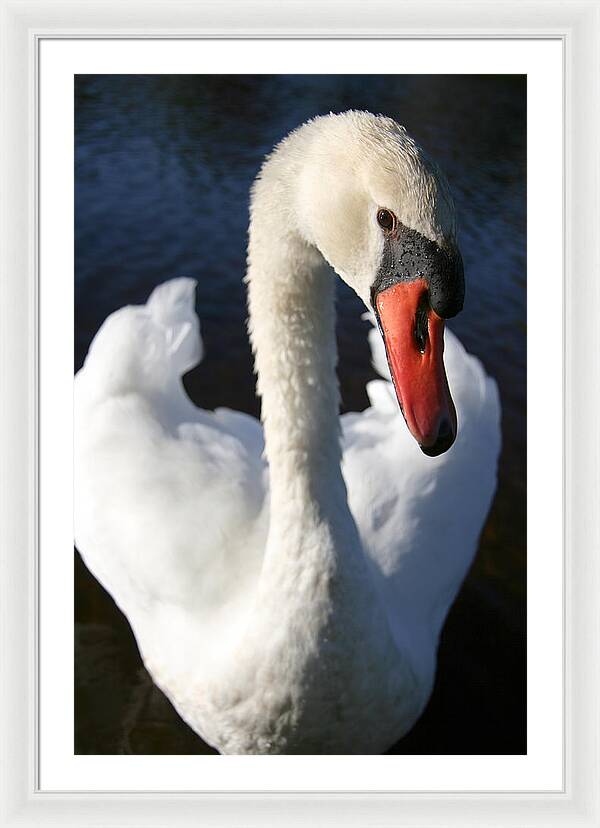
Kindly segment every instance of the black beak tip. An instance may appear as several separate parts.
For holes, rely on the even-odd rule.
[[[446,452],[453,444],[456,437],[456,433],[448,419],[444,419],[440,424],[438,435],[435,442],[431,445],[427,446],[420,445],[422,452],[429,457],[436,457]]]

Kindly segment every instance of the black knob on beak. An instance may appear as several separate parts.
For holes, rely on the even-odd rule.
[[[377,294],[398,283],[422,280],[427,284],[430,306],[439,317],[445,319],[455,316],[463,307],[465,291],[464,270],[461,254],[453,240],[440,243],[427,238],[417,231],[399,224],[395,233],[386,238],[380,267],[371,289],[373,308]]]
[[[456,315],[463,309],[465,291],[464,272],[462,257],[457,248],[446,251],[440,251],[441,255],[436,258],[438,267],[429,274],[429,296],[432,309],[442,318],[447,319]]]

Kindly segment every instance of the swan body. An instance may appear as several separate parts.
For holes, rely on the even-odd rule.
[[[117,310],[102,326],[75,381],[75,539],[85,562],[128,617],[147,669],[186,722],[222,753],[380,753],[407,732],[421,714],[433,687],[437,644],[444,619],[471,562],[495,487],[499,444],[499,405],[496,385],[447,329],[445,333],[445,364],[460,427],[452,449],[433,458],[422,453],[401,418],[381,336],[374,326],[369,337],[378,378],[367,386],[371,407],[359,414],[338,415],[332,266],[372,309],[372,283],[389,241],[371,219],[379,204],[392,205],[399,222],[432,244],[445,245],[455,234],[452,201],[442,175],[400,127],[389,119],[354,112],[316,119],[289,135],[267,160],[253,189],[247,277],[252,341],[262,404],[262,421],[225,409],[201,411],[187,398],[180,376],[201,360],[202,344],[193,302],[194,280],[177,278],[156,288],[145,305]]]

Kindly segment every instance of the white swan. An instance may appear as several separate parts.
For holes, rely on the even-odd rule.
[[[191,279],[176,279],[157,288],[145,306],[124,308],[105,320],[76,379],[76,542],[86,563],[128,617],[149,673],[189,725],[223,753],[380,753],[400,738],[417,720],[431,693],[439,631],[473,556],[495,486],[499,439],[499,407],[496,385],[449,331],[445,336],[446,367],[458,414],[459,429],[455,444],[456,421],[443,366],[443,317],[455,313],[462,304],[462,265],[456,248],[453,205],[443,176],[402,128],[389,119],[356,111],[314,119],[289,135],[265,162],[252,194],[248,265],[250,331],[255,354],[264,431],[254,418],[228,410],[200,411],[189,401],[179,378],[202,357]],[[387,367],[383,343],[376,329],[370,333],[375,365],[383,379],[368,384],[372,408],[339,418],[334,325],[334,282],[325,259],[378,315],[399,399],[414,441],[401,419]]]

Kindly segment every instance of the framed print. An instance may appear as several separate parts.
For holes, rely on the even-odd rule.
[[[598,4],[372,4],[367,8],[250,2],[137,5],[3,2],[4,172],[2,243],[3,477],[2,824],[240,824],[407,825],[598,825],[597,544],[598,447],[593,425],[599,374],[596,327],[598,90],[592,75],[599,37]]]

